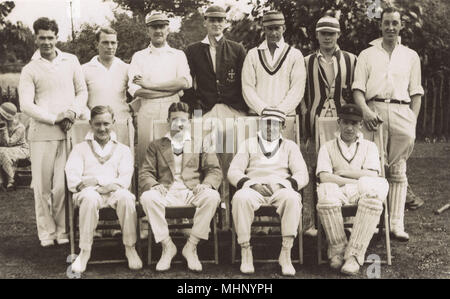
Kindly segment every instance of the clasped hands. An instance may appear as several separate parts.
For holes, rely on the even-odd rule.
[[[205,190],[209,188],[212,188],[212,186],[208,184],[199,184],[192,190],[194,195],[196,195]],[[151,190],[159,191],[162,196],[166,196],[168,192],[167,188],[164,185],[160,184],[159,184],[152,187]]]
[[[251,188],[259,193],[263,196],[265,197],[269,197],[271,196],[277,191],[281,189],[286,188],[284,186],[278,183],[278,184],[273,185],[267,184],[254,184],[249,187]]]
[[[70,110],[66,110],[68,111],[58,113],[55,123],[58,124],[63,131],[66,132],[70,129],[73,124],[75,120],[76,115],[75,112],[74,112]]]
[[[113,183],[103,186],[99,186],[98,180],[94,177],[89,177],[88,178],[84,178],[81,182],[77,187],[78,192],[79,192],[88,187],[94,187],[98,186],[95,190],[100,194],[107,194],[111,192],[114,192],[121,188],[118,184]]]

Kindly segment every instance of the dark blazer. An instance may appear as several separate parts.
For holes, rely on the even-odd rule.
[[[141,193],[146,191],[158,184],[163,184],[168,190],[174,181],[175,166],[171,142],[168,138],[164,137],[163,138],[150,142],[142,165],[139,172],[139,184]],[[202,153],[202,147],[201,142],[198,146],[194,141],[187,141],[184,146],[184,151],[183,155],[181,176],[185,185],[191,190],[201,183],[208,184],[217,190],[222,182],[222,173],[216,153]]]
[[[241,73],[243,64],[246,54],[244,47],[240,44],[223,37],[218,43],[216,51],[216,74],[214,71],[211,57],[208,45],[201,42],[197,42],[189,45],[185,51],[193,80],[195,80],[197,88],[193,88],[186,90],[182,100],[190,104],[193,109],[202,109],[204,114],[211,110],[216,103],[223,103],[230,106],[239,111],[248,112],[248,107],[242,96],[241,77]]]

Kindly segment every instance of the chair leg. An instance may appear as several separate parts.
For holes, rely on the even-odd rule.
[[[74,230],[75,226],[74,217],[74,209],[72,201],[72,197],[70,196],[68,200],[69,216],[69,230],[70,242],[71,258],[71,262],[74,262],[75,254],[75,235]]]
[[[318,228],[317,237],[317,251],[318,261],[318,265],[320,265],[323,263],[322,254],[322,232],[323,234],[321,222],[319,217],[317,217],[317,230]]]
[[[147,259],[147,265],[151,265],[152,259],[152,232],[150,227],[149,226],[148,238],[148,242]]]
[[[385,204],[384,222],[385,230],[386,249],[387,259],[387,264],[390,265],[392,264],[391,250],[390,243],[390,230],[389,219],[388,206],[386,202]]]
[[[213,225],[214,243],[214,248],[215,264],[219,264],[219,247],[218,240],[217,225],[218,217],[218,213],[221,212],[220,207],[219,209],[215,216],[213,220],[214,224]]]
[[[299,264],[302,265],[303,265],[303,234],[302,221],[303,221],[302,217],[300,217],[300,221],[298,231],[298,237],[299,255]]]
[[[236,234],[235,230],[234,225],[235,224],[231,223],[231,236],[232,240],[231,253],[231,263],[234,264],[236,259]]]

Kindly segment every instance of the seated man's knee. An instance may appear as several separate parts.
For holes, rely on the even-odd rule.
[[[135,204],[135,196],[129,191],[125,189],[118,189],[120,190],[115,191],[114,196],[118,197],[117,198],[118,203],[124,204],[128,206],[134,206]]]
[[[220,195],[218,191],[211,188],[207,188],[202,191],[202,196],[205,196],[205,203],[208,205],[215,206],[217,207],[221,200]]]
[[[87,206],[95,208],[98,208],[100,204],[101,199],[101,195],[95,190],[91,188],[84,188],[78,195],[80,206]]]
[[[286,205],[297,205],[301,208],[302,206],[300,193],[292,189],[284,188],[285,189],[281,189],[278,194],[280,200],[286,203]]]
[[[235,206],[244,206],[250,204],[250,197],[252,196],[252,192],[248,192],[250,191],[250,188],[243,188],[235,192],[232,200],[232,204]]]
[[[140,198],[141,203],[144,207],[153,205],[156,201],[157,203],[161,197],[162,196],[160,192],[155,190],[148,190],[143,193]]]
[[[377,177],[363,177],[358,180],[358,192],[364,197],[370,197],[377,198],[382,201],[387,197],[388,192],[389,188],[389,184],[385,178]]]
[[[337,184],[333,183],[320,183],[317,189],[318,201],[318,202],[317,206],[326,205],[330,205],[341,206],[342,204],[340,198],[342,196],[342,192]]]

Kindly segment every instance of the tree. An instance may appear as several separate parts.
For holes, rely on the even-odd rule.
[[[8,14],[12,11],[15,6],[15,3],[12,1],[6,1],[0,3],[0,28],[1,30],[2,26],[6,24],[6,20],[5,19]]]

